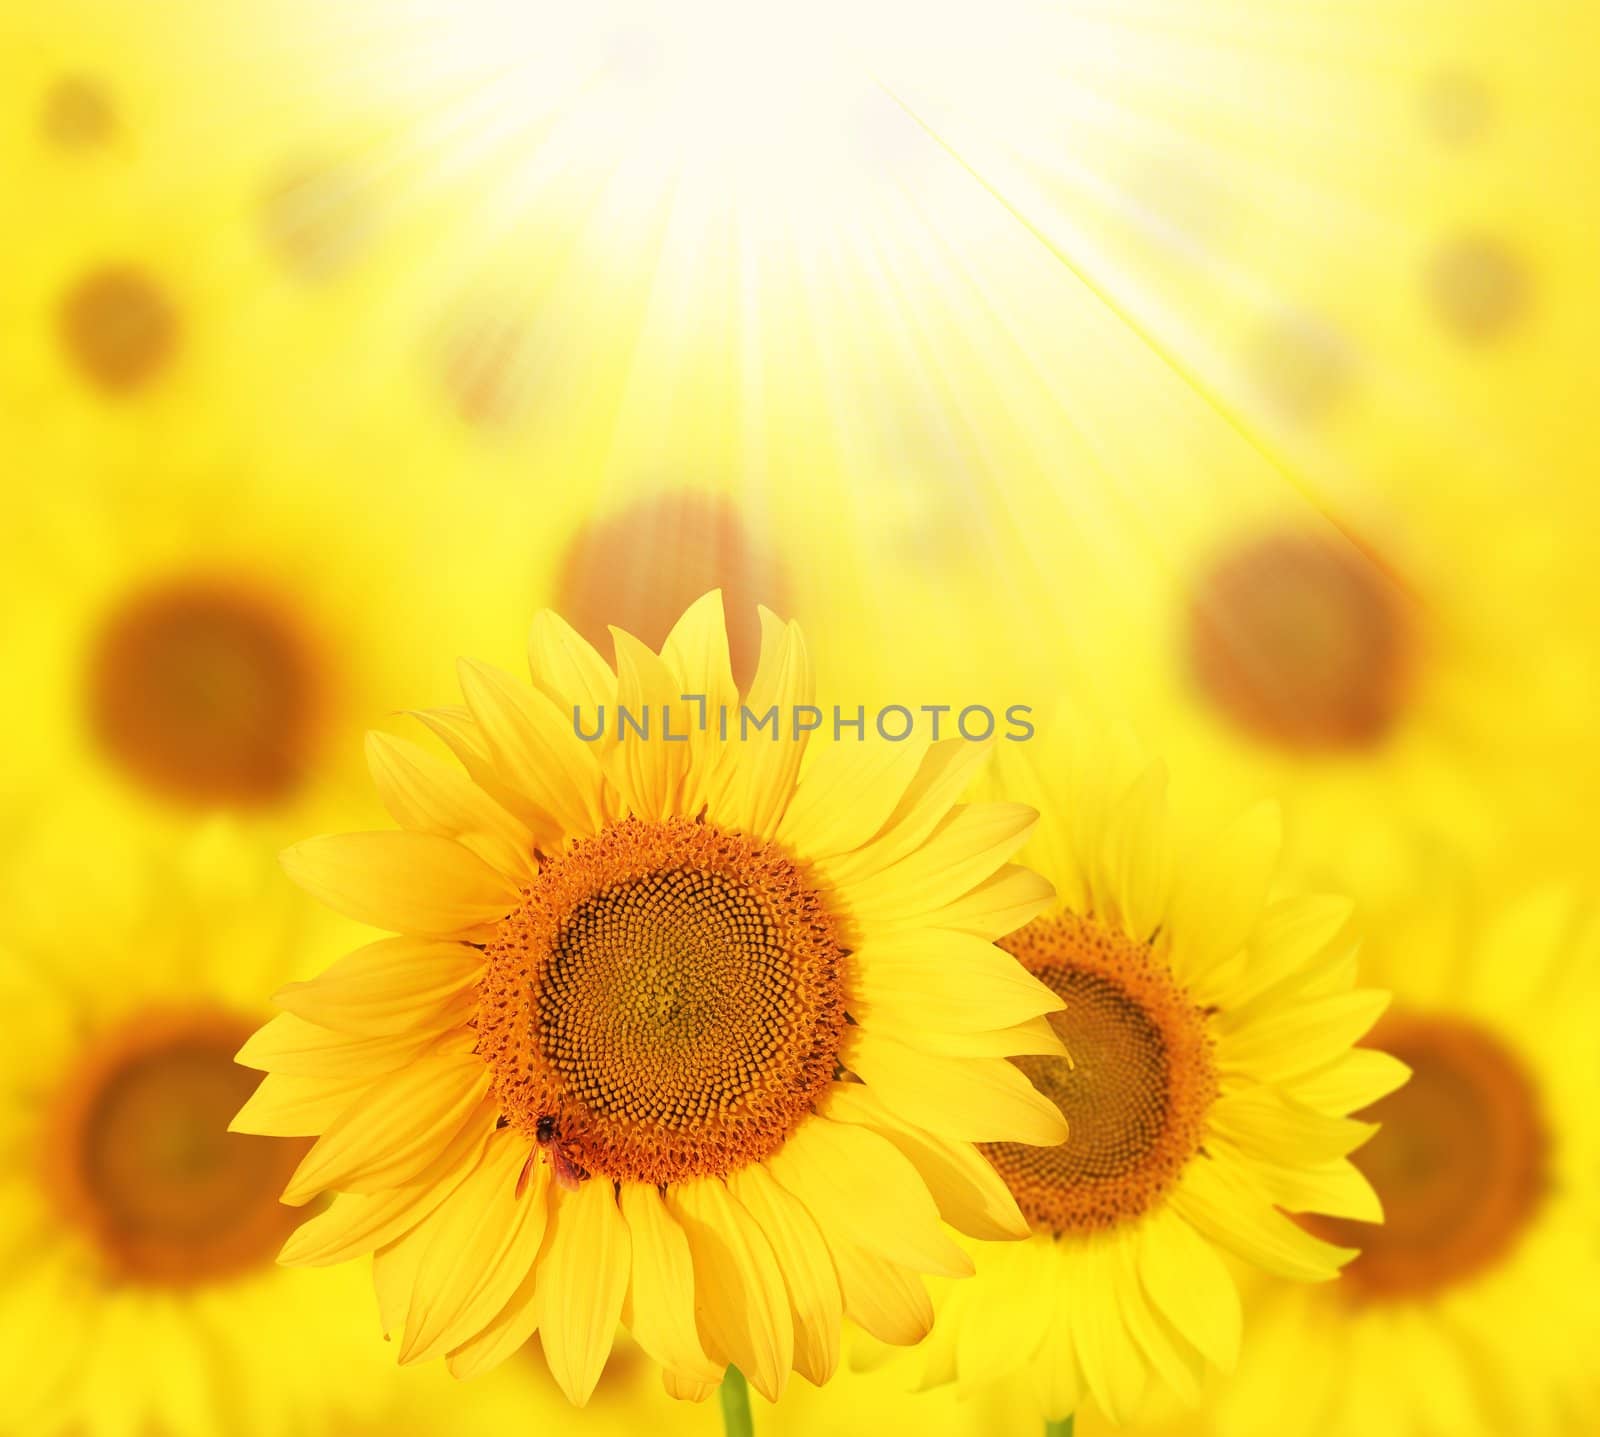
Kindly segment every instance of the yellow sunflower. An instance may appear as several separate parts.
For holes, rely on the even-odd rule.
[[[93,482],[60,483],[68,465],[53,456],[38,460],[40,487],[20,496],[0,541],[7,622],[0,636],[0,658],[33,699],[9,717],[8,740],[19,759],[0,787],[19,807],[82,808],[95,824],[172,825],[222,810],[263,825],[329,823],[367,793],[352,760],[368,712],[396,707],[422,674],[447,671],[449,650],[436,640],[452,616],[447,605],[415,610],[400,632],[392,621],[406,581],[408,519],[396,513],[374,528],[362,499],[280,483],[277,471],[226,448],[202,462],[154,461],[142,469],[115,469]]]
[[[0,1190],[0,1245],[6,1276],[0,1325],[10,1336],[0,1360],[0,1430],[46,1437],[131,1437],[156,1430],[177,1437],[305,1432],[326,1419],[375,1412],[387,1390],[358,1333],[365,1295],[347,1281],[322,1286],[273,1262],[296,1217],[277,1198],[306,1145],[228,1133],[228,1119],[253,1084],[232,1055],[260,1018],[262,987],[291,976],[309,930],[266,886],[270,870],[215,830],[171,858],[100,845],[94,873],[85,875],[79,843],[51,829],[25,859],[11,857],[5,874],[2,991],[11,1019],[0,1061],[0,1138],[6,1151]]]
[[[1595,1116],[1594,1030],[1600,982],[1600,929],[1590,908],[1567,892],[1545,888],[1503,899],[1437,876],[1426,900],[1374,928],[1369,971],[1394,989],[1396,1002],[1373,1035],[1412,1069],[1410,1083],[1363,1114],[1382,1128],[1355,1161],[1382,1200],[1386,1224],[1376,1229],[1354,1218],[1317,1219],[1312,1231],[1363,1250],[1335,1286],[1311,1292],[1265,1286],[1257,1295],[1248,1360],[1216,1396],[1214,1429],[1231,1437],[1288,1430],[1310,1437],[1363,1433],[1566,1434],[1586,1429],[1600,1392],[1581,1336],[1600,1325],[1600,1299],[1593,1278],[1600,1213],[1600,1125]]]
[[[284,1261],[317,1266],[372,1251],[380,1310],[403,1363],[443,1356],[459,1376],[493,1367],[538,1331],[553,1375],[576,1403],[590,1396],[621,1320],[680,1395],[705,1396],[732,1363],[773,1399],[793,1369],[819,1384],[833,1371],[844,1316],[891,1344],[916,1342],[933,1317],[919,1273],[963,1276],[971,1266],[939,1221],[994,1240],[1026,1232],[1014,1202],[973,1143],[1060,1140],[1065,1125],[1009,1057],[1060,1051],[1045,1017],[1061,1000],[989,941],[1043,908],[1049,885],[1008,860],[1036,819],[1023,804],[957,804],[984,753],[965,741],[808,745],[790,717],[812,703],[811,666],[799,631],[763,610],[761,662],[743,707],[758,716],[776,705],[782,731],[743,734],[719,594],[693,604],[656,652],[617,629],[615,670],[552,611],[536,618],[529,645],[534,688],[475,662],[460,668],[466,706],[421,715],[462,761],[464,773],[387,734],[369,742],[376,785],[401,830],[312,838],[284,855],[291,876],[335,909],[396,933],[277,996],[286,1011],[247,1043],[239,1059],[270,1074],[234,1123],[241,1130],[320,1136],[285,1189],[290,1203],[339,1194],[286,1245]],[[600,711],[651,715],[650,738],[628,724],[581,742]]]
[[[1024,1056],[1017,1065],[1066,1115],[1070,1136],[1056,1147],[1006,1141],[983,1148],[1026,1215],[1033,1233],[1025,1244],[978,1246],[976,1280],[950,1289],[926,1355],[925,1380],[977,1388],[1013,1376],[1030,1382],[1045,1418],[1061,1421],[1089,1402],[1117,1421],[1138,1411],[1151,1378],[1194,1402],[1207,1366],[1231,1367],[1240,1339],[1240,1303],[1224,1252],[1286,1277],[1317,1283],[1333,1278],[1354,1251],[1308,1234],[1287,1213],[1313,1212],[1376,1219],[1376,1199],[1347,1156],[1373,1129],[1345,1115],[1395,1086],[1405,1070],[1389,1056],[1352,1046],[1380,1016],[1387,995],[1357,987],[1344,900],[1270,893],[1280,838],[1275,812],[1257,808],[1222,835],[1180,857],[1169,833],[1164,770],[1121,741],[1106,744],[1084,732],[1059,742],[1048,740],[1006,786],[1040,801],[1044,815],[1030,857],[1058,885],[1059,903],[1002,941],[1067,1007],[1050,1019],[1070,1056]]]

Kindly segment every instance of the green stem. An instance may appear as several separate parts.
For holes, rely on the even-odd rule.
[[[1060,1421],[1050,1421],[1046,1423],[1046,1437],[1073,1437],[1075,1421],[1075,1415],[1071,1415]]]
[[[736,1367],[729,1365],[721,1385],[721,1404],[725,1437],[753,1437],[753,1426],[747,1381]]]

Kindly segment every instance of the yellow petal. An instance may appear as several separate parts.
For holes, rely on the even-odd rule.
[[[521,684],[490,666],[463,659],[457,669],[466,702],[482,732],[496,772],[505,788],[524,797],[524,807],[517,809],[541,838],[552,821],[562,835],[590,835],[605,822],[604,779],[597,755],[576,735],[570,712],[564,713],[544,694]]]
[[[618,667],[617,711],[612,728],[620,734],[609,754],[606,767],[628,812],[649,820],[659,819],[684,810],[682,800],[692,758],[691,738],[698,715],[697,707],[681,702],[681,686],[664,661],[639,640],[619,629],[613,629]],[[633,723],[623,721],[624,710],[633,717]]]
[[[426,1220],[375,1252],[372,1261],[373,1285],[379,1311],[380,1329],[387,1342],[403,1329],[407,1310],[412,1299],[416,1269],[426,1244],[429,1224]]]
[[[1382,1204],[1372,1184],[1351,1161],[1340,1161],[1294,1168],[1258,1163],[1253,1164],[1253,1173],[1263,1192],[1273,1204],[1291,1213],[1317,1213],[1369,1223],[1381,1223],[1384,1219]]]
[[[1150,1302],[1183,1338],[1215,1365],[1231,1372],[1237,1360],[1242,1322],[1238,1290],[1219,1253],[1176,1212],[1163,1207],[1152,1214],[1139,1228],[1138,1274]]]
[[[1063,1008],[1062,1000],[1023,967],[1013,955],[968,934],[933,930],[907,931],[881,938],[869,936],[852,956],[850,1016],[866,1024],[878,1016],[897,1029],[925,1028],[956,1032],[1009,1027]]]
[[[818,872],[837,889],[850,917],[865,932],[878,923],[901,922],[936,910],[954,895],[964,894],[991,877],[1016,852],[1037,820],[1037,811],[1023,804],[998,803],[957,806],[943,819],[915,852],[869,877],[838,882],[826,862],[817,865]]]
[[[701,1179],[667,1188],[666,1206],[688,1237],[695,1271],[696,1305],[703,1345],[713,1360],[732,1361],[768,1401],[779,1400],[793,1361],[794,1335],[787,1291],[767,1237],[719,1179]]]
[[[975,1142],[1015,1141],[1037,1146],[1053,1146],[1067,1139],[1066,1123],[1058,1108],[1041,1095],[1015,1065],[1002,1058],[946,1058],[921,1053],[891,1039],[854,1029],[847,1033],[842,1056],[846,1066],[864,1080],[889,1109],[907,1122],[939,1135]]]
[[[368,1084],[405,1065],[436,1041],[445,1024],[430,1033],[426,1028],[375,1037],[341,1033],[310,1023],[290,1012],[281,1013],[257,1030],[237,1053],[234,1061],[245,1067],[298,1076],[338,1079],[363,1079]],[[471,1013],[464,1003],[451,1026],[463,1025]]]
[[[1010,1027],[969,1032],[949,1032],[885,1021],[881,1016],[861,1019],[860,1026],[864,1032],[886,1036],[924,1054],[951,1057],[1009,1057],[1031,1055],[1067,1057],[1067,1050],[1047,1017],[1039,1017]]]
[[[1198,1157],[1187,1165],[1170,1199],[1173,1209],[1209,1237],[1241,1257],[1278,1275],[1302,1281],[1326,1281],[1336,1277],[1341,1266],[1356,1255],[1355,1250],[1337,1247],[1317,1239],[1282,1214],[1221,1163]]]
[[[987,1245],[979,1250],[978,1278],[964,1287],[967,1297],[955,1345],[955,1361],[958,1374],[969,1383],[992,1381],[1006,1376],[1031,1359],[1042,1342],[1053,1311],[1052,1276],[1055,1264],[1052,1238],[1035,1235],[1027,1242]]]
[[[845,883],[866,880],[914,853],[947,815],[989,757],[986,745],[955,739],[929,744],[911,781],[883,827],[870,840],[849,854],[827,862],[826,867],[834,882]]]
[[[819,1387],[832,1376],[838,1360],[842,1319],[842,1300],[827,1244],[807,1208],[778,1184],[764,1166],[753,1163],[729,1176],[729,1189],[750,1214],[769,1241],[788,1291],[795,1336],[794,1369]]]
[[[499,1313],[482,1331],[448,1354],[447,1367],[451,1375],[458,1379],[469,1379],[492,1369],[521,1349],[533,1335],[539,1321],[538,1286],[541,1259],[537,1259]],[[550,1225],[546,1224],[546,1247],[550,1238]]]
[[[1117,1271],[1118,1294],[1125,1327],[1133,1342],[1136,1358],[1151,1369],[1157,1379],[1177,1394],[1181,1401],[1190,1407],[1199,1403],[1206,1365],[1199,1353],[1180,1337],[1161,1312],[1151,1304],[1137,1273],[1142,1245],[1140,1232],[1126,1232],[1124,1240],[1110,1248]]]
[[[777,831],[778,841],[811,861],[842,855],[868,842],[888,821],[920,767],[927,749],[926,740],[912,739],[898,744],[875,739],[857,742],[841,740],[830,743],[813,742],[794,797]]]
[[[415,1182],[370,1195],[351,1193],[337,1195],[328,1208],[301,1225],[288,1239],[277,1259],[285,1266],[329,1266],[388,1245],[425,1220],[477,1164],[496,1120],[496,1104],[485,1102],[434,1162],[424,1169]]]
[[[818,1109],[834,1121],[859,1123],[888,1139],[910,1160],[928,1187],[943,1220],[972,1237],[1000,1240],[1026,1236],[1030,1229],[1004,1180],[972,1144],[939,1138],[898,1118],[862,1083],[832,1083]]]
[[[1186,856],[1183,871],[1174,889],[1169,918],[1174,966],[1181,982],[1196,984],[1215,966],[1233,957],[1246,943],[1262,913],[1281,847],[1282,825],[1278,807],[1269,803],[1256,806],[1217,837]]]
[[[839,1235],[867,1252],[914,1270],[963,1277],[972,1271],[971,1259],[941,1230],[936,1205],[913,1165],[889,1141],[864,1126],[837,1123],[816,1115],[803,1121],[767,1163],[772,1176],[806,1207],[823,1231]]]
[[[660,653],[679,681],[679,694],[696,696],[695,718],[689,742],[690,773],[683,797],[683,812],[692,814],[721,803],[737,769],[730,752],[719,736],[720,713],[736,711],[740,699],[731,668],[721,591],[712,590],[689,607],[673,627]]]
[[[777,735],[755,730],[738,745],[738,776],[726,798],[727,813],[713,811],[712,817],[759,838],[772,838],[794,794],[800,765],[807,745],[807,734],[794,731],[795,709],[813,703],[814,675],[799,626],[783,623],[764,607],[761,611],[762,649],[757,673],[745,705],[757,719],[776,709]]]
[[[418,1267],[414,1295],[407,1316],[399,1356],[402,1364],[426,1360],[458,1347],[496,1318],[531,1269],[544,1237],[548,1211],[549,1167],[543,1160],[534,1163],[529,1183],[518,1182],[534,1151],[528,1140],[508,1127],[492,1135],[478,1168],[446,1198]]]
[[[290,878],[326,905],[357,920],[395,932],[447,937],[503,917],[517,902],[516,886],[458,843],[435,835],[398,831],[335,834],[306,840],[286,850],[281,859]]]
[[[1334,1061],[1370,1030],[1389,1003],[1389,994],[1376,990],[1355,990],[1295,1003],[1234,1031],[1230,1014],[1220,1013],[1215,1021],[1223,1037],[1218,1054],[1219,1068],[1225,1073],[1243,1073],[1261,1082],[1287,1082]]]
[[[933,1326],[933,1305],[921,1277],[847,1243],[835,1241],[829,1244],[841,1292],[845,1316],[880,1341],[895,1346],[911,1346],[922,1340]]]
[[[875,932],[896,932],[908,927],[920,930],[953,930],[989,941],[1012,934],[1053,905],[1057,893],[1050,882],[1032,869],[1009,863],[971,891],[905,923],[878,924]]]
[[[1250,941],[1246,963],[1226,987],[1226,1005],[1235,1009],[1276,988],[1279,984],[1308,975],[1317,956],[1327,951],[1347,931],[1354,904],[1343,897],[1320,895],[1307,895],[1274,902],[1267,908]]]
[[[537,1286],[541,1341],[550,1371],[571,1402],[585,1406],[610,1354],[628,1288],[630,1259],[629,1230],[619,1211],[611,1182],[588,1178],[573,1193],[553,1186],[550,1242],[539,1260]]]
[[[626,1183],[619,1190],[620,1207],[630,1233],[632,1261],[626,1321],[640,1347],[680,1381],[696,1388],[721,1381],[722,1368],[711,1361],[702,1350],[695,1320],[695,1280],[688,1239],[667,1210],[659,1191],[654,1186]]]
[[[324,1132],[371,1086],[373,1078],[362,1073],[337,1080],[324,1078],[269,1073],[229,1123],[229,1131],[279,1137],[312,1137]]]
[[[443,1015],[456,998],[482,977],[485,959],[481,950],[468,944],[400,937],[369,944],[341,958],[313,981],[288,984],[273,996],[277,1005],[313,1024],[345,1033],[383,1036],[431,1026],[427,1019]]]
[[[566,620],[553,610],[541,610],[533,619],[528,642],[528,660],[533,683],[566,713],[575,705],[582,709],[585,727],[590,730],[599,708],[612,705],[616,696],[616,675],[603,658]]]
[[[454,839],[512,880],[523,880],[532,875],[533,836],[528,827],[498,804],[463,771],[432,756],[418,746],[389,734],[375,731],[367,735],[367,761],[382,803],[401,828]]]
[[[1100,1407],[1114,1423],[1125,1422],[1141,1401],[1145,1386],[1145,1366],[1125,1324],[1120,1296],[1123,1289],[1114,1248],[1125,1238],[1114,1230],[1109,1236],[1095,1235],[1072,1243],[1075,1276],[1069,1310],[1074,1343],[1085,1382]]]
[[[1071,1307],[1075,1297],[1064,1280],[1067,1265],[1060,1251],[1062,1244],[1053,1244],[1055,1261],[1053,1274],[1046,1274],[1053,1297],[1048,1325],[1035,1360],[1029,1365],[1032,1382],[1044,1420],[1060,1422],[1075,1414],[1082,1402],[1082,1376],[1071,1332]]]
[[[1292,1167],[1314,1165],[1343,1158],[1367,1141],[1376,1130],[1376,1125],[1321,1113],[1302,1104],[1270,1085],[1254,1085],[1240,1091],[1223,1093],[1213,1104],[1207,1119],[1213,1131],[1251,1159]]]
[[[299,1206],[326,1188],[372,1192],[411,1181],[452,1141],[488,1091],[490,1074],[482,1059],[473,1053],[449,1052],[424,1058],[375,1084],[358,1104],[342,1113],[314,1144],[293,1175],[282,1201]]]
[[[554,817],[542,809],[527,795],[508,783],[497,768],[485,734],[468,709],[464,707],[409,711],[409,716],[417,718],[449,747],[475,785],[528,828],[537,846],[552,846],[559,843],[562,836],[559,824]]]
[[[1112,904],[1102,909],[1108,918],[1119,922],[1124,932],[1140,940],[1152,937],[1165,922],[1172,881],[1172,868],[1166,800],[1167,775],[1164,766],[1153,763],[1115,805],[1108,821],[1100,862],[1104,877],[1098,886],[1106,890]]]
[[[1288,1088],[1297,1100],[1320,1111],[1344,1114],[1362,1110],[1403,1085],[1409,1078],[1410,1068],[1392,1055],[1370,1048],[1354,1048],[1340,1054],[1333,1062],[1293,1080]]]

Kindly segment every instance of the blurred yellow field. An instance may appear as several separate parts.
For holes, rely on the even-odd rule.
[[[1587,0],[995,0],[991,3],[451,0],[62,0],[0,17],[0,455],[0,661],[8,678],[0,800],[0,1437],[288,1437],[529,1427],[576,1433],[1204,1433],[1211,1437],[1569,1437],[1600,1419],[1589,1337],[1600,1279],[1599,841],[1600,529],[1596,370],[1600,11]]]

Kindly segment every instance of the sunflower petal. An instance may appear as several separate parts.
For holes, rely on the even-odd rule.
[[[395,932],[445,938],[503,917],[517,902],[517,886],[458,843],[436,835],[401,831],[379,831],[330,835],[306,840],[283,851],[282,864],[291,879],[326,905],[356,920]]]
[[[816,865],[818,872],[837,889],[852,918],[863,927],[927,914],[954,894],[965,893],[992,876],[1019,848],[1038,819],[1037,811],[1023,804],[987,803],[957,806],[939,823],[917,851],[867,878],[838,882],[827,862]]]
[[[1251,1189],[1236,1175],[1224,1172],[1222,1163],[1198,1158],[1186,1167],[1170,1199],[1173,1208],[1205,1234],[1246,1260],[1280,1276],[1302,1281],[1327,1281],[1336,1277],[1341,1266],[1356,1255],[1355,1250],[1337,1247],[1317,1239],[1272,1207],[1263,1195]]]
[[[374,1081],[404,1066],[437,1040],[444,1027],[460,1025],[471,1015],[464,999],[453,1023],[447,1014],[433,1032],[425,1028],[374,1037],[340,1033],[308,1022],[289,1011],[277,1015],[256,1031],[234,1057],[236,1062],[245,1067],[297,1076]]]
[[[537,1285],[541,1342],[550,1371],[571,1402],[585,1406],[608,1359],[627,1291],[631,1251],[628,1227],[618,1209],[612,1183],[593,1179],[582,1182],[575,1193],[552,1187],[550,1242],[539,1259]]]
[[[726,817],[730,826],[762,839],[773,837],[795,792],[798,773],[807,745],[807,734],[793,727],[796,709],[811,705],[814,694],[814,675],[801,631],[794,623],[785,624],[765,608],[761,609],[762,649],[757,673],[745,706],[758,720],[775,710],[777,729],[772,735],[753,727],[749,737],[741,739],[738,750],[739,772],[726,796],[727,813],[712,812],[714,818]]]
[[[832,1083],[818,1109],[835,1122],[853,1122],[866,1126],[892,1142],[914,1165],[931,1192],[943,1220],[964,1233],[982,1239],[1001,1240],[1026,1236],[1030,1230],[1004,1180],[971,1144],[947,1140],[921,1130],[895,1116],[864,1083]]]
[[[830,1247],[846,1317],[881,1342],[896,1346],[911,1346],[923,1340],[933,1326],[934,1310],[924,1282],[918,1275],[847,1243],[832,1241]]]
[[[866,939],[853,955],[851,1016],[866,1023],[875,1012],[902,1026],[962,1032],[1007,1027],[1062,1009],[1063,1001],[1008,953],[968,934],[934,930],[913,931]]]
[[[1269,803],[1256,806],[1208,844],[1185,857],[1182,874],[1173,890],[1169,926],[1177,941],[1173,945],[1175,961],[1181,959],[1180,981],[1197,984],[1213,967],[1233,957],[1246,944],[1263,910],[1282,843],[1282,823],[1278,807]]]
[[[654,821],[680,811],[692,757],[691,742],[698,709],[681,701],[681,686],[665,662],[642,642],[622,630],[613,628],[618,670],[618,688],[616,726],[620,734],[607,759],[608,770],[628,812]],[[624,711],[634,719],[633,726],[623,723]]]
[[[706,1352],[715,1360],[732,1361],[769,1402],[779,1400],[792,1365],[794,1342],[793,1323],[783,1278],[765,1235],[719,1179],[703,1179],[670,1186],[665,1194],[668,1209],[687,1235],[694,1264],[697,1315]]]
[[[941,1230],[936,1204],[913,1166],[889,1141],[869,1129],[813,1116],[800,1124],[767,1163],[772,1176],[809,1211],[823,1231],[838,1234],[862,1250],[911,1269],[951,1276],[968,1276],[972,1270],[971,1259]],[[861,1203],[854,1194],[869,1191],[874,1200]],[[851,1174],[850,1185],[842,1184],[839,1174]]]
[[[464,943],[398,937],[373,943],[344,956],[312,981],[288,984],[274,995],[274,1001],[284,1010],[320,1027],[351,1034],[379,1037],[396,1035],[415,1026],[418,1015],[440,1015],[483,975],[483,951]]]
[[[317,1141],[293,1174],[282,1201],[298,1207],[324,1189],[374,1191],[410,1181],[458,1134],[489,1089],[490,1073],[475,1053],[447,1052],[424,1058],[373,1085],[361,1103],[335,1120]]]
[[[829,744],[813,743],[793,800],[777,830],[778,840],[812,861],[842,855],[869,841],[886,824],[922,764],[928,744],[914,738],[902,743],[837,741]],[[841,804],[839,795],[849,795],[851,801]]]
[[[881,829],[870,840],[848,854],[828,862],[828,869],[835,882],[844,883],[868,879],[915,853],[954,806],[988,758],[988,746],[954,738],[927,745],[914,776]]]
[[[498,1107],[486,1101],[434,1162],[425,1169],[414,1182],[373,1194],[344,1193],[335,1197],[328,1208],[300,1225],[286,1242],[277,1259],[284,1266],[318,1267],[332,1265],[388,1245],[426,1219],[475,1167],[493,1129]]]
[[[490,666],[463,659],[457,669],[466,702],[482,732],[496,772],[505,789],[524,796],[526,802],[518,812],[542,839],[552,822],[561,835],[588,835],[597,831],[606,818],[603,797],[604,778],[597,756],[576,734],[570,713],[563,713],[545,694],[517,683],[510,676]]]
[[[532,683],[566,713],[575,705],[584,711],[590,724],[602,706],[613,704],[617,690],[616,674],[597,650],[554,610],[539,610],[531,624],[528,645],[528,659]]]
[[[382,803],[401,828],[455,839],[498,871],[518,881],[532,874],[533,835],[526,825],[503,808],[459,769],[434,757],[412,742],[375,730],[367,735],[367,760]]]
[[[446,1198],[418,1267],[414,1294],[407,1315],[398,1358],[403,1365],[445,1354],[482,1330],[503,1308],[532,1267],[543,1240],[548,1216],[549,1165],[535,1162],[531,1181],[524,1186],[518,1181],[533,1152],[527,1139],[509,1127],[495,1131],[477,1169]]]
[[[620,1208],[630,1233],[632,1264],[625,1321],[642,1349],[681,1381],[697,1387],[717,1383],[723,1370],[709,1359],[702,1348],[695,1323],[695,1287],[693,1262],[687,1237],[667,1209],[656,1187],[625,1182],[619,1189]]]
[[[1242,1322],[1238,1289],[1218,1252],[1186,1221],[1170,1209],[1160,1209],[1139,1227],[1138,1275],[1151,1304],[1205,1359],[1230,1372],[1237,1362]]]
[[[890,1110],[905,1121],[939,1135],[976,1142],[1013,1141],[1051,1147],[1066,1140],[1067,1126],[1058,1108],[1039,1093],[1015,1065],[1002,1058],[953,1060],[920,1053],[894,1040],[852,1028],[847,1035],[842,1056],[847,1067],[863,1079]]]
[[[837,1365],[841,1337],[842,1301],[827,1244],[806,1206],[784,1189],[763,1165],[753,1164],[729,1175],[729,1189],[750,1214],[769,1241],[788,1290],[795,1335],[794,1366],[807,1380],[819,1386],[829,1380]]]

